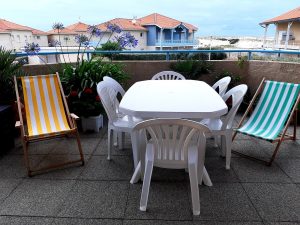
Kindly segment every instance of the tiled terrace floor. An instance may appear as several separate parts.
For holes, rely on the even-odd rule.
[[[229,172],[224,169],[224,159],[220,158],[218,149],[214,147],[211,140],[207,144],[206,166],[213,182],[213,187],[200,186],[201,215],[197,217],[192,215],[189,182],[188,176],[184,171],[173,170],[155,169],[151,185],[147,212],[139,212],[139,202],[141,190],[141,183],[131,185],[129,181],[133,171],[131,150],[129,140],[125,150],[114,150],[112,160],[106,161],[107,141],[106,129],[97,134],[81,134],[86,163],[85,167],[72,167],[27,178],[23,164],[22,148],[20,143],[16,140],[16,147],[0,159],[0,224],[72,224],[76,225],[87,224],[141,224],[179,224],[190,225],[203,224],[207,225],[216,224],[246,224],[250,225],[269,224],[300,224],[300,141],[283,143],[279,156],[274,164],[270,167],[232,155],[232,168]],[[45,165],[54,160],[77,157],[75,141],[69,140],[55,140],[33,145],[32,149],[33,153],[32,162],[37,165]],[[233,148],[264,157],[269,156],[273,145],[266,142],[243,137],[243,140],[235,141]]]

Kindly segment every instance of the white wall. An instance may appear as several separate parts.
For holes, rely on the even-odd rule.
[[[20,51],[21,47],[22,49],[26,44],[26,42],[33,42],[34,40],[33,36],[31,31],[19,31],[13,30],[11,31],[11,35],[12,45],[13,49],[16,49],[16,51]]]
[[[4,33],[0,33],[0,46],[2,46],[6,49],[8,50],[12,50],[13,48],[11,40],[10,34]]]

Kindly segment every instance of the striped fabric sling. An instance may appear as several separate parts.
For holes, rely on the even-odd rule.
[[[300,84],[295,84],[282,82],[270,81],[265,81],[265,87],[258,103],[254,111],[248,120],[243,127],[237,129],[237,131],[245,134],[268,140],[270,141],[274,140],[278,137],[284,126],[299,94],[300,90]]]
[[[70,130],[64,107],[63,101],[61,93],[58,79],[56,74],[50,74],[52,75],[34,76],[27,76],[21,78],[22,83],[26,115],[28,130],[28,135],[30,136],[49,135],[47,134],[57,133]]]

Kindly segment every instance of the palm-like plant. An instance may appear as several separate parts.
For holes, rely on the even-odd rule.
[[[10,103],[15,100],[14,84],[13,77],[14,75],[18,76],[22,74],[22,69],[21,71],[22,64],[16,61],[16,59],[15,55],[11,54],[12,52],[0,46],[0,103]]]

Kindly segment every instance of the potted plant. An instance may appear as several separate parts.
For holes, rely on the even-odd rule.
[[[124,72],[122,64],[115,64],[108,62],[103,62],[99,59],[96,60],[82,61],[76,68],[71,65],[66,65],[63,74],[61,75],[61,79],[65,92],[68,97],[68,103],[70,111],[81,117],[83,131],[87,130],[91,130],[98,131],[103,124],[103,118],[101,114],[105,112],[101,103],[100,98],[97,93],[97,84],[102,81],[104,76],[110,76],[122,84],[130,77]]]
[[[110,36],[107,41],[111,44],[118,45],[118,49],[121,50],[126,49],[126,47],[135,47],[138,43],[134,36],[127,32],[123,32],[119,25],[109,23],[106,25],[107,29],[103,32],[96,26],[88,26],[87,32],[89,36],[82,34],[76,35],[75,40],[78,44],[77,58],[76,63],[66,63],[65,58],[63,56],[64,62],[62,65],[63,71],[60,76],[65,93],[68,98],[68,102],[70,110],[82,118],[82,126],[84,131],[89,129],[98,131],[102,124],[102,114],[104,111],[97,93],[96,87],[98,82],[102,81],[104,76],[112,76],[113,78],[121,83],[125,81],[129,76],[125,73],[121,64],[115,64],[108,62],[103,62],[101,57],[85,60],[84,55],[93,37],[97,37],[99,38],[96,49],[99,45],[106,32],[110,32]],[[56,30],[60,40],[53,41],[52,45],[62,48],[60,38],[61,30],[64,29],[63,24],[59,23],[55,23],[52,28]],[[36,48],[36,44],[32,43],[24,50],[29,54],[37,54],[40,48]],[[113,42],[109,41],[112,36],[113,38]]]
[[[7,150],[14,146],[14,125],[17,118],[17,111],[15,106],[15,102],[16,98],[15,96],[13,76],[15,75],[17,76],[23,73],[21,69],[22,65],[11,52],[0,46],[0,141],[2,150]]]

